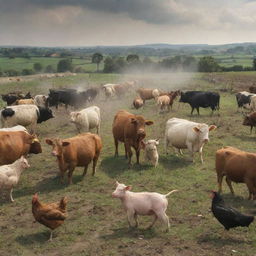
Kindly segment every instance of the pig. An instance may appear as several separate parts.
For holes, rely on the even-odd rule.
[[[131,186],[126,186],[125,184],[121,184],[116,180],[116,190],[112,193],[112,197],[116,198],[120,198],[125,209],[127,214],[128,222],[129,226],[132,227],[132,220],[134,219],[135,223],[135,227],[138,227],[137,215],[154,215],[154,219],[152,223],[148,228],[152,228],[158,218],[167,225],[166,231],[169,232],[170,226],[169,219],[165,212],[166,212],[168,205],[167,197],[171,194],[179,190],[173,190],[168,193],[164,195],[159,193],[153,192],[131,192]]]

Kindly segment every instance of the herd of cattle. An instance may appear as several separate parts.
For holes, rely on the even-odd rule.
[[[24,94],[18,92],[2,95],[2,99],[7,103],[7,107],[1,110],[0,116],[2,127],[0,131],[0,189],[5,189],[9,191],[10,200],[13,201],[12,192],[13,188],[18,182],[22,171],[30,166],[25,158],[29,154],[37,154],[42,153],[41,145],[35,133],[37,124],[54,118],[52,107],[58,108],[63,103],[66,108],[71,105],[75,110],[93,102],[99,93],[103,91],[106,100],[115,97],[120,98],[130,91],[137,92],[138,96],[134,99],[133,103],[135,110],[141,107],[149,100],[154,99],[160,110],[170,110],[176,98],[180,97],[179,102],[188,103],[191,107],[191,116],[195,108],[199,114],[199,108],[211,108],[212,112],[220,109],[220,96],[217,92],[201,91],[190,91],[184,92],[178,91],[165,92],[158,89],[151,89],[137,88],[137,81],[118,84],[108,84],[102,85],[101,89],[91,88],[84,91],[78,91],[74,89],[50,89],[48,95],[37,95],[33,98],[30,93]],[[61,139],[57,138],[51,139],[46,137],[45,142],[52,147],[52,153],[57,159],[61,179],[63,183],[65,174],[68,171],[68,183],[72,184],[72,175],[75,167],[84,167],[83,176],[87,173],[88,165],[92,162],[93,176],[96,171],[96,165],[102,149],[102,140],[99,134],[101,121],[100,107],[92,105],[79,111],[71,111],[70,120],[76,127],[78,134],[71,138]],[[150,162],[156,167],[159,159],[157,148],[159,141],[152,139],[146,140],[146,126],[153,125],[154,121],[145,119],[142,115],[132,114],[125,110],[119,110],[114,117],[112,128],[116,157],[118,153],[118,142],[124,143],[125,155],[130,166],[134,149],[136,156],[137,163],[140,164],[140,151],[145,150],[145,161]],[[256,154],[245,152],[229,146],[216,151],[216,170],[220,192],[223,177],[226,176],[226,181],[232,193],[235,193],[230,182],[239,182],[246,183],[249,191],[249,198],[256,199],[255,166]],[[183,149],[188,149],[193,161],[194,153],[199,152],[203,164],[203,147],[209,140],[209,132],[217,128],[215,125],[194,122],[178,118],[172,118],[166,121],[165,138],[165,150],[167,154],[168,147],[172,147],[181,154]],[[238,106],[253,110],[256,103],[256,95],[251,92],[239,92],[236,96]],[[166,199],[159,199],[156,195],[153,202],[164,200],[164,206],[161,210],[161,214],[153,211],[156,207],[152,206],[151,215],[155,215],[155,220],[159,218],[165,221],[169,225],[169,221],[165,213],[167,206]],[[256,112],[253,112],[245,117],[243,125],[256,126]],[[121,184],[117,183],[117,187],[112,196],[117,197],[124,190],[129,190],[130,188]],[[95,128],[97,134],[89,132]],[[145,215],[149,214],[146,210]]]

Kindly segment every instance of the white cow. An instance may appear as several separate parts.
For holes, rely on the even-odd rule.
[[[99,134],[101,118],[100,117],[100,108],[96,106],[93,106],[86,108],[78,112],[71,112],[70,115],[71,122],[74,123],[79,133],[81,133],[81,130],[83,130],[86,132],[87,132],[91,129],[96,128],[97,130],[97,134]]]
[[[47,107],[47,100],[49,96],[45,95],[36,95],[34,98],[35,104],[38,106],[43,107]]]
[[[193,162],[194,160],[194,152],[199,152],[200,154],[201,161],[203,164],[203,159],[202,152],[204,144],[209,141],[209,131],[213,130],[217,128],[215,125],[208,126],[207,124],[203,123],[198,123],[182,119],[177,118],[173,118],[168,120],[166,124],[165,139],[165,150],[167,154],[167,148],[169,145],[179,150],[180,154],[182,154],[181,149],[189,149]]]
[[[28,132],[26,128],[25,127],[21,125],[18,125],[13,127],[7,128],[1,128],[0,131],[23,131]]]
[[[115,86],[118,84],[107,83],[109,84],[106,84],[102,85],[102,87],[104,90],[106,98],[113,97],[115,94]]]
[[[120,198],[123,205],[127,213],[128,221],[130,228],[132,225],[132,220],[135,220],[135,227],[138,227],[137,215],[153,215],[154,217],[153,223],[148,227],[150,228],[154,225],[157,219],[161,220],[163,222],[167,225],[167,231],[169,231],[170,226],[169,219],[165,212],[166,212],[168,205],[167,196],[179,190],[174,190],[164,195],[159,193],[153,192],[134,192],[130,191],[132,186],[126,186],[125,184],[121,184],[116,181],[116,188],[112,195],[115,198]]]

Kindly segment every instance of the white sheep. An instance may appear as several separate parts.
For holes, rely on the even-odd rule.
[[[157,145],[159,145],[159,139],[155,140],[152,139],[152,140],[145,141],[147,142],[142,141],[142,147],[145,151],[144,157],[145,155],[145,161],[149,161],[156,167],[158,165],[158,161],[159,157],[157,149]]]
[[[23,170],[30,167],[30,166],[27,160],[23,155],[20,159],[16,160],[13,164],[0,166],[0,190],[9,190],[10,201],[14,202],[12,195],[13,189],[13,187],[17,185],[19,181],[20,177],[21,174]]]

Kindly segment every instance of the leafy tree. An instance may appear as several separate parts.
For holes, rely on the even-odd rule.
[[[115,69],[114,62],[113,58],[109,57],[107,57],[104,62],[104,70],[102,70],[106,73],[110,73],[114,72]]]
[[[198,65],[198,71],[201,72],[216,72],[220,70],[220,67],[215,59],[211,56],[207,56],[200,58]]]
[[[254,57],[253,62],[253,70],[256,70],[256,57]]]
[[[103,59],[103,55],[100,53],[94,53],[92,56],[92,63],[96,63],[97,65],[97,72],[99,72],[99,65],[100,63]]]
[[[59,61],[57,65],[57,70],[58,72],[62,72],[71,71],[71,73],[73,69],[72,60],[71,58],[67,59],[64,59]]]
[[[139,60],[139,56],[136,54],[131,54],[127,56],[126,60],[128,63],[132,63],[140,61]]]
[[[34,63],[33,67],[36,72],[40,72],[41,71],[43,67],[42,68],[42,64],[37,62],[38,63]]]

